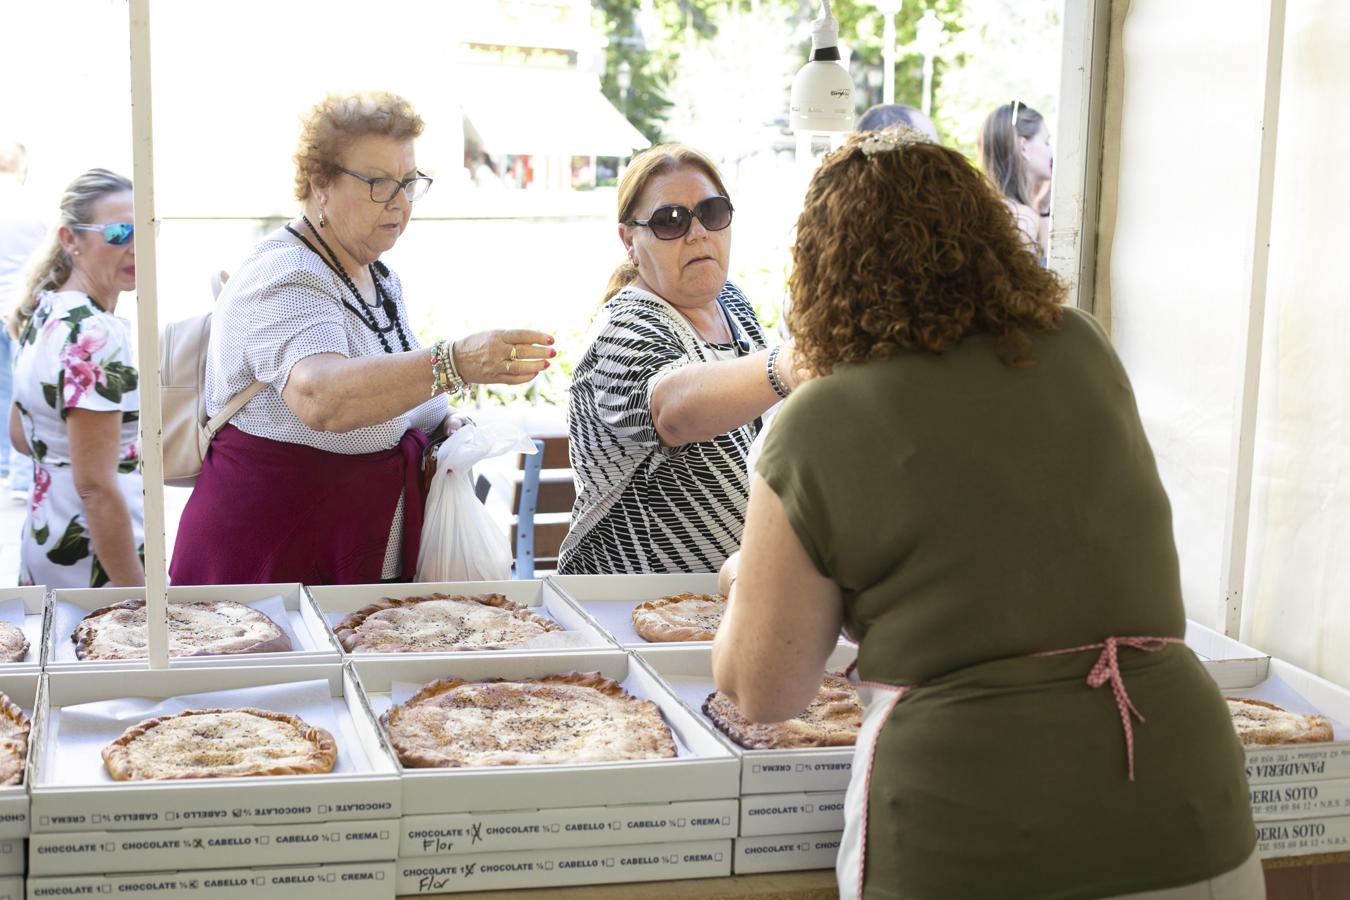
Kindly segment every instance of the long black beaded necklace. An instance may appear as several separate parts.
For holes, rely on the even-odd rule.
[[[412,349],[399,317],[396,305],[381,284],[375,263],[368,267],[379,300],[389,321],[387,325],[380,325],[372,307],[366,304],[354,282],[345,270],[337,256],[305,214],[302,219],[328,256],[321,254],[307,239],[288,224],[285,228],[328,265],[352,293],[356,300],[355,307],[344,298],[340,301],[351,311],[377,336],[385,353],[395,352],[386,336],[389,331],[396,331],[402,350],[408,351]]]

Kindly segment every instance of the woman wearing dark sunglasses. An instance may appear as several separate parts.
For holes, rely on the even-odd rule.
[[[138,440],[139,396],[128,321],[113,314],[121,293],[136,288],[131,182],[105,169],[93,169],[74,180],[61,199],[59,225],[32,265],[20,302],[9,318],[9,330],[19,343],[9,427],[13,447],[34,457],[35,477],[21,543],[20,583],[72,588],[143,584],[142,495]]]
[[[795,381],[790,347],[767,349],[763,329],[742,292],[727,280],[733,207],[717,169],[705,155],[676,143],[652,148],[635,158],[619,182],[618,232],[628,257],[611,279],[588,346],[574,373],[569,412],[571,460],[579,488],[570,531],[561,548],[559,571],[571,573],[713,572],[740,543],[748,488],[745,459],[762,414],[788,393]]]
[[[428,447],[450,427],[449,397],[461,394],[467,383],[524,384],[550,365],[552,337],[536,330],[490,330],[422,347],[413,331],[399,277],[380,261],[409,226],[414,202],[424,196],[433,181],[418,169],[413,145],[425,124],[405,97],[376,92],[326,97],[305,118],[295,159],[299,215],[255,246],[226,285],[214,311],[205,386],[208,414],[216,415],[245,390],[256,390],[213,440],[182,518],[170,572],[176,584],[291,582],[338,584],[412,580],[420,544],[423,503],[420,475]]]

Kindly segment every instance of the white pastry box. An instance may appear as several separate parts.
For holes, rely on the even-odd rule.
[[[401,799],[398,770],[349,673],[336,664],[308,666],[262,666],[148,670],[54,672],[43,676],[44,691],[37,713],[29,772],[32,830],[37,833],[141,830],[219,825],[267,825],[307,822],[336,822],[399,818]],[[114,782],[105,771],[100,749],[129,726],[156,715],[217,706],[254,706],[292,714],[333,733],[339,755],[333,772],[309,775]]]
[[[632,610],[642,603],[682,593],[718,594],[718,576],[714,574],[654,574],[649,575],[550,575],[547,579],[550,584],[573,601],[601,630],[610,635],[621,646],[627,649],[647,648],[667,645],[648,641],[633,631]],[[682,642],[681,646],[708,647],[712,643],[708,642]]]
[[[0,621],[6,622],[20,629],[29,644],[26,656],[21,660],[0,662],[0,672],[8,673],[41,671],[46,619],[46,588],[42,586],[7,587],[0,592]]]
[[[472,596],[496,593],[540,616],[556,622],[563,630],[542,635],[515,647],[498,650],[475,650],[432,653],[411,653],[395,654],[368,652],[344,653],[348,659],[387,659],[393,657],[427,658],[434,657],[460,658],[469,655],[498,655],[502,653],[533,652],[561,653],[571,651],[590,652],[613,649],[613,642],[558,591],[542,580],[509,580],[511,581],[317,586],[308,587],[308,592],[319,614],[331,632],[346,615],[385,598],[405,598],[439,593],[451,596]],[[333,642],[342,648],[334,634]]]
[[[0,840],[12,845],[20,842],[30,833],[30,803],[27,786],[31,777],[33,749],[36,744],[32,730],[36,716],[35,711],[40,707],[41,675],[33,672],[20,674],[7,671],[0,675],[0,690],[27,714],[30,720],[29,759],[25,766],[23,783],[0,786]],[[7,874],[15,871],[22,872],[21,864],[16,870],[5,853],[0,852],[0,872]]]
[[[288,652],[230,654],[177,657],[170,659],[171,669],[249,665],[282,665],[340,663],[340,652],[328,629],[306,598],[303,587],[297,583],[276,584],[168,587],[169,604],[214,600],[231,601],[250,606],[267,615],[289,635],[293,649]],[[148,660],[79,660],[71,637],[80,620],[94,610],[128,599],[145,599],[144,589],[139,587],[122,588],[66,589],[52,591],[46,665],[47,672],[99,669],[148,669]]]
[[[1206,669],[1221,689],[1253,684],[1263,678],[1270,659],[1269,655],[1192,620],[1187,619],[1184,642],[1206,665]]]
[[[733,868],[736,875],[742,874],[834,868],[842,835],[841,831],[736,838],[734,842]]]
[[[298,900],[394,900],[395,863],[387,861],[304,867],[250,868],[179,872],[41,877],[28,879],[28,900],[62,900],[74,896],[130,896],[156,898],[160,900]]]
[[[402,769],[403,814],[419,830],[435,826],[429,816],[441,820],[447,830],[462,826],[464,813],[471,813],[486,827],[519,827],[516,815],[533,810],[735,799],[740,766],[731,752],[645,668],[618,650],[585,654],[466,655],[460,658],[423,659],[402,657],[355,660],[348,667],[354,671],[376,717],[394,705],[396,694],[405,697],[429,682],[445,677],[521,679],[568,672],[596,672],[620,682],[631,695],[656,702],[674,735],[678,754],[675,758],[567,765]],[[539,818],[540,828],[551,828],[551,819]],[[405,840],[413,840],[411,829],[405,828]],[[539,846],[548,845],[543,831]]]
[[[845,791],[827,791],[821,792],[746,795],[741,798],[739,835],[743,837],[798,834],[810,832],[842,831],[844,825]]]
[[[517,888],[638,882],[659,880],[720,877],[731,874],[732,847],[730,839],[658,845],[624,845],[477,854],[448,857],[401,859],[398,863],[397,892],[400,896]],[[641,896],[641,889],[635,889],[632,896]]]
[[[1327,853],[1343,853],[1350,850],[1350,815],[1275,821],[1257,821],[1257,853],[1262,858],[1275,858]]]
[[[0,841],[0,876],[20,875],[24,874],[24,847],[25,841],[21,839]]]
[[[370,820],[269,825],[223,825],[189,828],[112,832],[39,833],[28,840],[28,875],[42,876],[184,870],[391,860],[398,856],[397,819]]]
[[[1312,783],[1329,792],[1328,799],[1341,792],[1342,786],[1332,783],[1337,779],[1350,779],[1350,692],[1282,660],[1270,658],[1257,674],[1258,678],[1245,685],[1225,688],[1224,694],[1271,702],[1290,711],[1305,714],[1319,714],[1329,719],[1333,729],[1333,742],[1245,747],[1246,774],[1254,795],[1254,808],[1260,803],[1269,803],[1272,798],[1255,792],[1261,786],[1288,783]],[[1336,809],[1350,813],[1344,806],[1324,807],[1316,805],[1324,798],[1319,791],[1317,796],[1300,795],[1281,802],[1310,802],[1313,806],[1283,810],[1290,815],[1315,815]],[[1215,664],[1205,663],[1207,669]]]
[[[402,859],[424,856],[443,856],[470,853],[499,852],[550,847],[562,847],[691,841],[735,837],[737,828],[738,801],[729,799],[527,810],[481,814],[474,813],[403,817],[398,855]]]
[[[740,793],[743,797],[759,794],[799,793],[809,791],[843,791],[848,788],[854,747],[792,749],[786,750],[753,750],[743,748],[715,728],[702,711],[703,704],[715,688],[712,673],[710,644],[684,644],[650,645],[638,654],[643,664],[650,667],[683,703],[706,723],[741,761]],[[842,672],[856,659],[857,647],[842,642],[827,660],[827,671]]]

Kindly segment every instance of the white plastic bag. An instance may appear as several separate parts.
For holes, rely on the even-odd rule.
[[[442,443],[437,452],[437,470],[426,501],[421,543],[417,564],[416,580],[420,582],[505,580],[510,578],[513,556],[509,540],[475,495],[471,468],[481,460],[511,452],[536,453],[537,449],[528,435],[517,426],[505,422],[480,424],[466,423]]]

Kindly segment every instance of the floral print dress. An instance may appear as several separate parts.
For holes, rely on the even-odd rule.
[[[118,480],[130,512],[135,544],[143,557],[143,497],[139,453],[139,408],[138,373],[133,364],[129,321],[101,310],[85,293],[73,291],[43,293],[31,320],[21,335],[14,377],[14,401],[34,460],[35,476],[21,543],[20,583],[62,588],[100,587],[110,580],[95,554],[82,503],[75,486],[66,421],[70,409],[121,413],[121,425]]]

